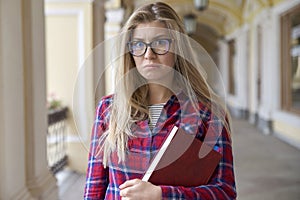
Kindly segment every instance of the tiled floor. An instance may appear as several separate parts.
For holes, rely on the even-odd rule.
[[[285,143],[271,135],[264,135],[247,122],[240,120],[234,120],[234,129],[233,138],[235,162],[235,169],[238,194],[238,199],[243,200],[300,200],[300,150],[293,147]]]
[[[264,135],[253,126],[247,122],[242,120],[233,120],[233,129],[234,131],[232,135],[234,152],[236,178],[238,197],[239,200],[300,200],[300,150],[297,149],[283,142],[271,135]],[[59,181],[60,200],[82,200],[85,176],[71,171],[67,171],[60,174]]]
[[[85,175],[81,174],[79,174],[68,169],[63,170],[65,171],[59,172],[56,176],[58,181],[59,195],[59,200],[82,200],[83,198],[84,187],[85,181]]]

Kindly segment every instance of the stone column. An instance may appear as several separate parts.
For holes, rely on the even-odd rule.
[[[114,84],[113,80],[114,80],[113,76],[114,72],[112,70],[111,66],[114,59],[118,57],[112,50],[113,49],[115,44],[114,42],[117,41],[112,37],[117,36],[117,35],[120,31],[122,27],[122,23],[124,19],[125,14],[125,10],[121,7],[115,6],[117,7],[112,7],[106,6],[106,10],[105,15],[106,13],[105,32],[105,38],[106,42],[105,49],[105,66],[110,66],[110,69],[105,71],[106,92],[110,94],[111,93],[113,93],[113,84]]]
[[[227,100],[228,88],[228,68],[229,50],[228,45],[226,41],[227,40],[221,39],[223,40],[219,40],[218,43],[219,55],[218,53],[219,67],[218,65],[222,78],[225,95],[225,100]]]
[[[95,98],[95,104],[97,104],[100,98],[104,95],[105,95],[105,79],[104,72],[105,68],[104,41],[104,35],[105,13],[105,6],[104,8],[105,1],[103,0],[95,0],[93,3],[93,49],[94,63],[93,67],[94,75],[94,80]]]
[[[240,107],[241,115],[244,119],[248,119],[249,105],[248,101],[249,97],[249,75],[248,64],[249,58],[248,54],[249,50],[248,28],[247,26],[243,26],[239,31],[239,33],[236,39],[237,51],[237,64],[235,69],[238,69],[236,70],[237,82],[236,86],[237,94],[237,100]]]
[[[261,101],[259,105],[258,112],[258,127],[266,134],[270,134],[272,131],[272,110],[274,109],[274,105],[277,98],[275,97],[274,92],[276,90],[278,82],[278,78],[274,69],[274,58],[276,47],[274,43],[275,40],[274,35],[275,30],[272,24],[272,19],[270,14],[268,10],[266,10],[262,17],[261,29],[262,33],[262,51],[261,59],[262,57],[261,70]]]
[[[0,1],[0,68],[0,128],[1,132],[0,149],[0,175],[1,179],[0,192],[0,199],[26,200],[33,199],[58,199],[58,193],[55,179],[49,171],[47,166],[46,153],[47,118],[46,105],[45,57],[44,28],[44,8],[43,1],[19,0],[14,1]]]

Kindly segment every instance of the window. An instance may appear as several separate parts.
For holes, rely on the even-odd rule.
[[[259,25],[258,24],[257,31],[257,36],[258,40],[257,45],[258,43],[257,54],[258,63],[257,70],[257,77],[256,81],[257,91],[256,95],[258,103],[259,106],[261,103],[261,99],[262,83],[261,85],[262,79],[262,59],[263,57],[262,52],[263,47],[262,38],[262,27]]]
[[[235,73],[234,69],[235,61],[235,42],[234,40],[230,40],[228,43],[229,51],[229,62],[228,64],[229,70],[228,74],[229,73],[228,81],[229,85],[229,94],[234,95],[235,95],[236,91],[235,90]]]
[[[286,13],[282,16],[281,21],[281,26],[282,30],[281,31],[282,35],[281,42],[282,51],[281,55],[282,65],[281,63],[282,85],[282,107],[283,109],[300,115],[300,6],[297,6]]]

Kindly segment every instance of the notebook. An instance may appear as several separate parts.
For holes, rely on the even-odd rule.
[[[221,154],[192,135],[188,134],[182,129],[174,126],[162,146],[153,159],[148,169],[144,175],[142,181],[148,181],[155,185],[166,185],[179,186],[192,187],[207,184],[213,173],[219,163],[221,158]]]

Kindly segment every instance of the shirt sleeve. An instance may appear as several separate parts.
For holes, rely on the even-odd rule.
[[[219,151],[222,155],[220,162],[214,172],[208,184],[195,187],[170,186],[161,185],[162,193],[162,199],[176,199],[210,200],[229,200],[236,199],[236,193],[234,173],[233,166],[233,161],[231,141],[230,136],[227,130],[224,127],[221,129],[221,133],[217,140],[216,144],[219,148]]]
[[[86,174],[86,181],[84,195],[84,200],[99,200],[105,198],[106,189],[108,184],[108,168],[104,168],[102,164],[102,160],[98,154],[99,145],[99,138],[104,132],[106,128],[106,119],[107,115],[105,113],[108,107],[104,100],[101,100],[96,110],[96,116],[93,127],[92,131],[91,142],[88,160],[88,166]]]

